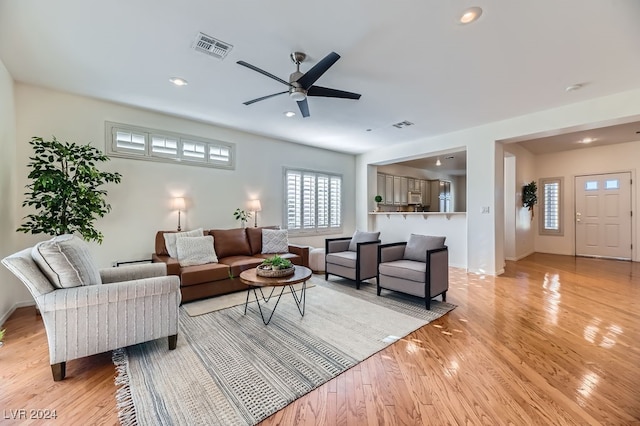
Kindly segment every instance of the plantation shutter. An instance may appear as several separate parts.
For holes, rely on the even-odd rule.
[[[317,213],[318,211],[317,224],[318,228],[327,228],[329,225],[329,176],[318,176],[317,181]]]
[[[330,227],[341,227],[341,178],[335,177],[330,178],[330,194],[329,198],[330,212]]]
[[[316,207],[315,174],[305,174],[303,176],[303,200],[302,204],[303,212],[303,228],[315,228],[316,220],[315,221]]]
[[[559,182],[549,182],[544,184],[544,230],[556,231],[559,230]]]
[[[342,180],[340,176],[310,171],[286,169],[285,174],[285,188],[286,198],[285,203],[286,217],[284,221],[289,230],[305,232],[325,232],[331,229],[336,232],[342,225],[341,213],[341,184]]]
[[[287,210],[287,229],[301,229],[302,207],[301,199],[302,177],[301,173],[293,172],[287,172],[286,178]]]

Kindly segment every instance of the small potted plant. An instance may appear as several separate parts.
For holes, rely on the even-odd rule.
[[[251,216],[251,212],[248,212],[239,208],[238,208],[234,211],[233,215],[236,220],[240,220],[241,221],[241,225],[243,228],[246,227],[246,224],[248,220]]]
[[[0,347],[3,346],[4,343],[3,342],[4,337],[6,330],[7,329],[3,329],[1,330],[0,331]]]
[[[257,268],[257,274],[261,276],[270,277],[279,277],[289,275],[294,272],[294,267],[291,261],[288,259],[283,258],[278,255],[273,255],[275,256],[265,259]]]
[[[379,203],[382,202],[382,197],[381,195],[377,195],[374,198],[375,203],[376,201],[376,208],[375,210],[376,212],[380,211]]]

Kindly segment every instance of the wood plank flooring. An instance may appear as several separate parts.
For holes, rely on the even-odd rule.
[[[517,262],[507,262],[506,273],[499,277],[480,276],[454,271],[456,284],[449,289],[448,301],[458,305],[454,311],[406,337],[291,404],[262,423],[266,425],[344,425],[411,424],[525,425],[538,424],[569,425],[640,425],[640,263],[535,254]],[[114,369],[108,353],[69,362],[64,382],[53,382],[49,368],[46,335],[34,308],[20,308],[3,324],[7,331],[4,346],[0,350],[0,424],[118,424],[115,402]],[[11,419],[22,411],[56,410],[57,420],[44,422],[36,419]]]

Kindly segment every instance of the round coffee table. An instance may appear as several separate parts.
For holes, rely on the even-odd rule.
[[[240,275],[240,281],[248,286],[244,314],[246,315],[249,297],[252,290],[264,324],[268,325],[286,288],[288,287],[302,317],[304,315],[306,296],[306,282],[312,277],[312,271],[307,267],[295,265],[294,274],[283,277],[264,277],[257,275],[255,268],[243,271]],[[265,319],[256,290],[260,290],[261,296],[266,304],[270,299],[277,287],[281,288],[278,298],[268,319]],[[265,297],[262,288],[272,287],[269,297]],[[292,285],[302,283],[299,296]]]

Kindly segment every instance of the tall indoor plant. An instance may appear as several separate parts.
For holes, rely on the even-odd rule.
[[[31,170],[28,177],[31,181],[27,186],[26,198],[22,205],[35,208],[36,212],[26,216],[24,222],[17,230],[25,233],[57,235],[72,233],[78,233],[87,241],[93,240],[101,243],[104,235],[96,229],[94,223],[98,217],[102,217],[112,209],[105,199],[107,192],[101,186],[108,183],[120,183],[121,173],[100,171],[96,164],[110,160],[101,151],[92,146],[58,141],[54,135],[51,141],[47,141],[40,137],[33,137],[30,143],[34,150],[35,155],[31,157],[28,166]]]

